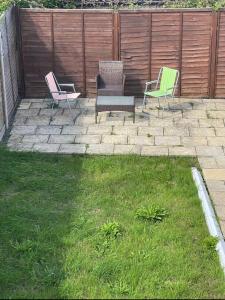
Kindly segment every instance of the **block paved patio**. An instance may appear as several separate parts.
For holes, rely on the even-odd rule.
[[[211,197],[223,232],[225,237],[225,108],[225,99],[186,99],[182,98],[167,102],[160,103],[165,106],[165,110],[157,108],[158,102],[152,101],[147,106],[144,114],[141,110],[141,99],[136,99],[136,121],[133,125],[132,114],[120,112],[112,113],[99,113],[98,124],[95,124],[94,112],[95,108],[95,99],[79,99],[82,110],[82,115],[78,107],[78,103],[73,103],[74,122],[67,107],[61,104],[59,108],[54,109],[53,114],[46,101],[39,99],[23,99],[16,114],[8,142],[8,148],[19,151],[36,151],[53,153],[101,154],[111,155],[116,154],[136,154],[146,156],[197,156]]]

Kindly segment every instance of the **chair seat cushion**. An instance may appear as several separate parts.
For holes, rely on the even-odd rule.
[[[117,85],[109,86],[109,85],[103,88],[99,88],[97,92],[98,92],[98,95],[107,96],[123,96],[124,92],[123,91],[123,86],[121,85]]]
[[[167,92],[167,93],[163,91],[159,90],[155,90],[157,91],[151,91],[143,93],[147,96],[154,97],[155,97],[155,98],[167,96],[171,95],[171,92]]]
[[[62,101],[67,99],[70,100],[74,100],[81,94],[79,93],[70,93],[66,94],[63,94],[59,95],[61,94],[56,94],[54,95],[54,99],[58,101]]]

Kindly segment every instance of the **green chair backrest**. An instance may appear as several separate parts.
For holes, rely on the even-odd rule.
[[[162,71],[160,85],[160,91],[165,92],[169,89],[169,94],[172,94],[174,90],[178,77],[178,72],[177,70],[166,67],[162,67]]]

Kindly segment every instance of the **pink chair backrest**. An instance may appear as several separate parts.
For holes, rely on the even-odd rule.
[[[45,77],[46,82],[48,86],[49,90],[51,94],[54,99],[58,98],[57,96],[61,95],[58,93],[54,93],[60,90],[59,89],[55,80],[55,78],[53,72],[49,72]]]

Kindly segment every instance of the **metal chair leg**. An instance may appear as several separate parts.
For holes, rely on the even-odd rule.
[[[143,109],[146,108],[146,95],[144,95],[142,107],[142,111],[143,113]]]

